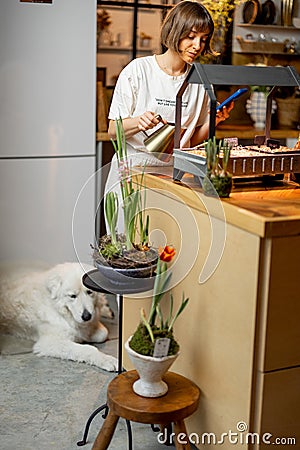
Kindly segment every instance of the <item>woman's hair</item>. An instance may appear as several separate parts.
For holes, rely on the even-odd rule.
[[[211,48],[211,40],[214,30],[214,24],[211,16],[207,9],[200,3],[196,1],[187,0],[183,0],[171,9],[166,16],[163,22],[161,30],[161,42],[163,46],[179,53],[179,42],[190,34],[191,30],[194,29],[198,32],[203,32],[208,33],[208,38],[206,41],[204,49],[202,53],[204,55],[208,53],[215,55],[215,53]]]

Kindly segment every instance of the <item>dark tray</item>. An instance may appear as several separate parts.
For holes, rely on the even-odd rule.
[[[228,166],[228,171],[235,177],[243,177],[269,175],[273,175],[289,173],[300,173],[300,151],[292,151],[288,153],[286,152],[272,154],[260,151],[253,154],[253,150],[251,156],[231,156]],[[175,181],[180,181],[184,174],[189,173],[199,178],[201,184],[206,172],[206,158],[203,156],[190,153],[186,151],[175,149],[174,152],[174,168],[173,177]]]

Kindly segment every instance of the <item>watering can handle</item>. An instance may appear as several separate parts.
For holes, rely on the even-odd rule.
[[[162,117],[158,114],[154,116],[156,117],[155,118],[161,122],[163,121]],[[149,137],[147,133],[145,132],[147,131],[142,130],[146,137]]]

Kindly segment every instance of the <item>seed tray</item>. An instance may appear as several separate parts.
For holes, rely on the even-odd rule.
[[[231,157],[228,166],[228,171],[235,177],[245,177],[254,176],[273,175],[289,173],[300,173],[300,152],[289,149],[281,152],[269,153],[254,150],[250,147],[248,150],[245,146],[241,152],[233,149]],[[206,172],[206,157],[200,154],[196,154],[194,150],[190,151],[178,149],[174,149],[174,169],[173,176],[174,180],[180,181],[185,173],[192,174],[200,179],[200,183]]]

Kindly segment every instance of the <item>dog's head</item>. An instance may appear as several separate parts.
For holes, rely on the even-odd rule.
[[[51,298],[55,303],[57,308],[61,311],[66,311],[72,315],[74,320],[80,324],[89,323],[92,321],[99,321],[101,315],[112,318],[113,314],[104,295],[88,289],[82,283],[82,277],[85,271],[81,264],[77,263],[64,263],[56,266],[49,271],[46,283],[46,287],[50,294]]]

